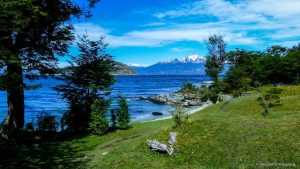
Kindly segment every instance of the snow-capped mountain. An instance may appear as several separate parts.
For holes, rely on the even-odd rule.
[[[133,63],[129,63],[125,64],[131,67],[146,67],[150,65],[147,65],[141,64]]]
[[[146,67],[132,67],[138,74],[151,75],[205,75],[205,64],[206,58],[201,56],[197,54],[192,54],[180,59],[177,58],[166,61],[156,63],[156,64]]]
[[[181,59],[177,59],[177,58],[166,61],[160,62],[158,63],[164,64],[168,64],[183,63],[205,63],[206,59],[206,58],[197,54],[193,54],[186,56],[187,57]]]

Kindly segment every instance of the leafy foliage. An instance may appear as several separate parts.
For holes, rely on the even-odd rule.
[[[175,110],[176,111],[172,112],[172,116],[173,120],[175,123],[174,127],[178,127],[179,126],[183,123],[185,114],[180,106],[177,106],[176,105]]]
[[[55,116],[47,114],[43,114],[45,115],[39,115],[38,117],[38,121],[37,125],[38,125],[37,131],[39,136],[40,136],[41,140],[47,140],[55,138],[56,133],[58,125],[58,122],[57,124]],[[28,129],[32,128],[31,127],[29,124]]]
[[[68,73],[59,78],[61,80],[65,83],[55,88],[55,89],[63,94],[63,98],[69,102],[70,109],[71,110],[64,115],[64,121],[66,125],[68,130],[72,132],[80,131],[84,131],[88,128],[88,124],[90,120],[91,106],[95,100],[99,99],[105,95],[109,94],[110,87],[114,82],[114,77],[110,74],[112,70],[114,63],[111,56],[105,53],[105,49],[107,45],[103,42],[103,38],[97,41],[92,41],[88,40],[86,35],[83,35],[77,43],[80,53],[78,57],[72,56],[72,61]]]
[[[232,66],[229,71],[228,71],[224,80],[225,84],[224,91],[230,93],[240,91],[244,91],[251,90],[252,87],[258,87],[262,85],[273,84],[297,84],[298,82],[300,66],[300,47],[299,45],[289,49],[279,46],[273,46],[269,48],[263,52],[254,51],[238,50],[232,51],[227,54]]]
[[[275,88],[271,88],[271,89],[267,91],[267,93],[272,94],[282,94],[280,93],[284,90],[283,89],[277,88],[273,87]]]
[[[207,74],[217,83],[219,79],[218,78],[219,74],[222,70],[224,67],[224,66],[226,59],[226,48],[227,44],[224,40],[224,37],[221,35],[214,35],[210,36],[206,42],[205,41],[209,54],[207,57],[207,60],[205,65]]]
[[[196,90],[196,86],[189,82],[184,82],[182,86],[181,91],[184,91],[182,92],[186,91],[187,91],[187,92]]]
[[[262,94],[258,99],[258,101],[260,101],[263,108],[262,116],[266,116],[271,113],[271,108],[273,108],[273,107],[281,105],[281,100],[279,96],[275,94]]]
[[[0,23],[1,27],[0,32],[0,89],[7,91],[8,99],[8,115],[4,122],[7,129],[11,131],[15,129],[20,130],[24,127],[24,88],[27,87],[23,79],[26,78],[30,80],[34,80],[41,77],[46,77],[55,73],[57,65],[58,57],[68,54],[68,48],[74,38],[73,33],[73,27],[69,21],[72,18],[79,17],[87,12],[80,7],[77,3],[65,0],[2,0],[0,3]],[[89,7],[93,7],[99,0],[88,0]]]
[[[188,113],[184,113],[186,112],[182,110],[184,109],[180,106],[176,106],[174,111],[172,113],[172,117],[175,124],[173,127],[176,128],[187,122],[191,115]]]

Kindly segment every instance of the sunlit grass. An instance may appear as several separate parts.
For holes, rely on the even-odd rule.
[[[258,164],[265,163],[291,163],[295,164],[299,167],[300,161],[300,86],[284,86],[281,95],[282,105],[272,109],[271,113],[265,117],[261,114],[262,108],[257,99],[258,95],[247,96],[238,98],[231,100],[221,109],[223,102],[207,108],[195,114],[183,125],[175,129],[171,127],[174,125],[173,120],[166,120],[133,124],[133,129],[117,131],[104,136],[88,136],[71,141],[64,142],[60,144],[17,148],[9,153],[12,157],[19,157],[13,160],[7,156],[1,157],[1,163],[4,167],[11,166],[15,167],[26,166],[62,168],[149,168],[259,168]],[[178,139],[176,143],[175,152],[171,157],[167,155],[151,151],[146,144],[147,139],[158,139],[159,141],[167,143],[169,131],[176,131],[178,135]],[[264,92],[268,91],[271,87],[262,87],[260,90]]]

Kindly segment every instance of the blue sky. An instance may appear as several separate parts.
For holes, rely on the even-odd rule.
[[[76,34],[83,34],[87,33],[91,39],[95,40],[102,36],[106,37],[105,41],[109,44],[107,52],[114,56],[115,60],[125,63],[148,65],[161,61],[177,57],[181,58],[192,53],[196,53],[205,56],[207,51],[203,42],[210,34],[220,34],[225,35],[225,39],[228,43],[228,50],[238,48],[262,50],[272,45],[277,44],[289,47],[300,43],[300,0],[209,0],[103,0],[92,10],[93,18],[76,20],[73,23],[76,29]],[[76,48],[70,48],[71,54],[76,54]],[[60,62],[63,66],[65,58]]]

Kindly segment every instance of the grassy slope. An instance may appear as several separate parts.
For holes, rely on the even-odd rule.
[[[261,114],[262,109],[257,100],[257,95],[237,98],[232,100],[221,109],[223,102],[205,109],[193,115],[187,123],[176,129],[172,129],[173,122],[169,120],[134,124],[132,129],[125,131],[118,131],[102,137],[90,136],[56,145],[49,145],[18,149],[1,158],[0,169],[2,164],[7,168],[8,163],[12,167],[26,165],[59,168],[71,167],[74,168],[87,168],[87,166],[95,168],[257,168],[256,163],[295,163],[300,168],[300,86],[293,86],[291,87],[284,87],[284,91],[281,95],[283,105],[273,109],[271,115],[264,117]],[[151,151],[146,144],[147,138],[154,138],[167,143],[168,137],[168,132],[174,130],[178,133],[175,154],[170,157]],[[260,90],[266,91],[270,88],[265,87]],[[106,156],[101,154],[105,152],[109,153]],[[13,156],[18,158],[10,160]]]

